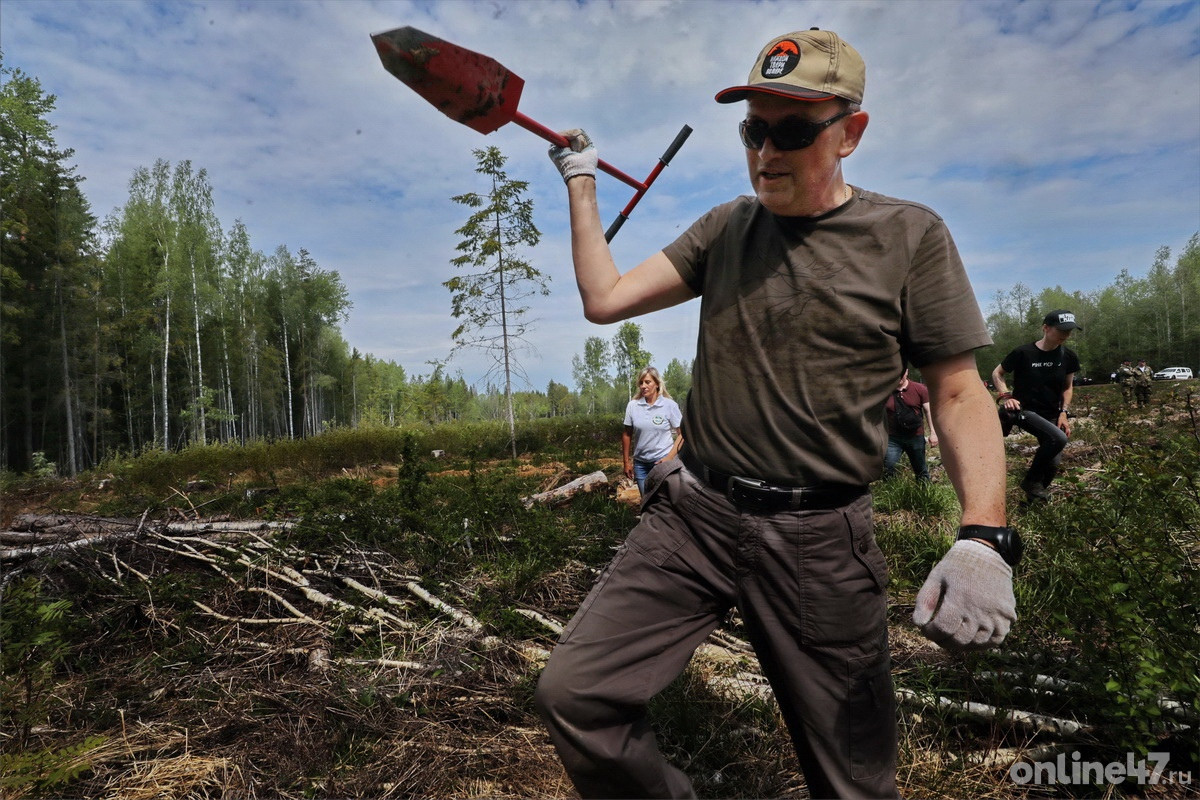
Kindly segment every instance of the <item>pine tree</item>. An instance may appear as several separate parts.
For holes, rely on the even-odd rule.
[[[464,347],[481,349],[492,356],[495,365],[488,373],[488,377],[501,370],[504,378],[504,391],[513,457],[517,457],[512,392],[513,372],[523,374],[516,356],[519,349],[530,346],[525,337],[531,324],[524,301],[535,293],[548,294],[548,278],[518,254],[521,248],[537,246],[541,236],[533,222],[533,202],[524,198],[528,183],[510,179],[503,169],[506,159],[495,146],[483,150],[473,150],[477,160],[476,172],[487,177],[492,187],[487,194],[468,193],[453,197],[452,201],[476,210],[456,233],[464,237],[455,249],[462,254],[450,262],[465,273],[444,282],[452,297],[452,316],[462,321],[452,334],[455,351]]]
[[[81,389],[94,384],[87,372],[96,362],[83,356],[85,344],[92,338],[92,309],[86,290],[93,267],[92,250],[95,221],[79,188],[80,179],[67,163],[74,151],[58,149],[49,118],[57,99],[43,91],[40,82],[17,69],[9,69],[0,64],[0,163],[0,303],[0,386],[0,463],[19,469],[29,469],[35,453],[46,452],[73,474],[79,469],[85,448],[84,410],[95,406],[81,404]]]

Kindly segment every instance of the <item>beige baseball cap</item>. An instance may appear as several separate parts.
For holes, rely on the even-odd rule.
[[[826,100],[836,96],[857,103],[862,103],[865,86],[865,64],[860,54],[834,32],[813,28],[806,31],[797,31],[775,38],[762,49],[745,84],[728,88],[718,93],[714,98],[722,104],[744,100],[750,92],[761,92],[801,100]]]

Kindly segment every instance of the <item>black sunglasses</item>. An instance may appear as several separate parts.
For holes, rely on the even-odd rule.
[[[744,120],[739,125],[741,139],[746,148],[760,150],[768,137],[776,148],[782,151],[792,151],[802,149],[811,145],[823,130],[839,120],[855,112],[848,109],[821,122],[814,122],[796,117],[788,117],[772,126],[762,119]]]

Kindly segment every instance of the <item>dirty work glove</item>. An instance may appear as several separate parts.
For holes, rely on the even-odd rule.
[[[549,149],[549,155],[564,178],[564,182],[568,182],[572,177],[583,176],[595,177],[598,161],[598,154],[588,135],[582,129],[572,129],[561,133],[569,140],[569,146],[563,148],[553,144]]]
[[[994,549],[980,542],[962,540],[956,542],[929,574],[916,599],[913,620],[926,637],[948,649],[954,650],[984,647],[1002,642],[1016,618],[1015,601],[1012,585],[1012,569]]]

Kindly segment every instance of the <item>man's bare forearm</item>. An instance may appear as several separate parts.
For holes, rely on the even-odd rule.
[[[1006,468],[1002,433],[994,403],[975,370],[973,354],[966,353],[923,368],[921,373],[928,379],[944,465],[958,495],[962,509],[962,524],[1005,526],[1005,484]]]
[[[585,318],[592,322],[603,323],[615,321],[604,317],[603,310],[606,306],[606,301],[621,277],[613,260],[600,221],[595,179],[587,176],[574,178],[567,183],[569,203],[572,255],[577,286],[583,303]]]

